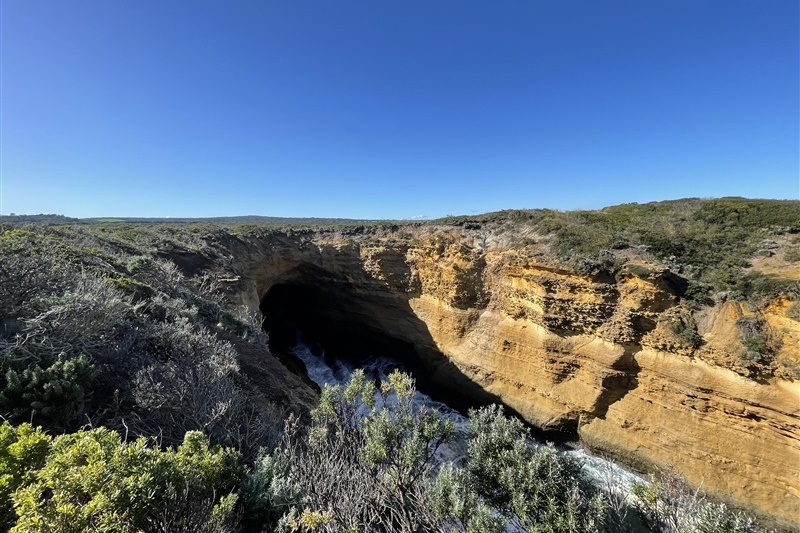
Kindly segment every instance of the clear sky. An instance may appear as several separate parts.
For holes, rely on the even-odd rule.
[[[684,197],[737,196],[798,199],[800,192],[800,2],[794,0],[535,1],[351,0],[208,1],[192,0],[2,0],[2,213],[59,213],[71,216],[202,216],[247,215],[392,218],[485,212],[507,208],[583,208]]]

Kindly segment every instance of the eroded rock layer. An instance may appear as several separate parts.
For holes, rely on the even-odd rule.
[[[281,285],[317,286],[316,313],[335,324],[356,324],[369,331],[406,343],[432,383],[443,389],[482,392],[486,398],[500,400],[539,428],[575,431],[586,445],[643,468],[672,466],[690,482],[717,496],[793,524],[800,524],[800,382],[773,376],[760,377],[736,370],[745,353],[737,323],[748,314],[770,331],[781,358],[789,364],[800,361],[800,322],[785,316],[789,302],[776,301],[759,311],[749,311],[736,303],[722,301],[711,306],[690,307],[679,299],[680,280],[658,265],[632,263],[615,274],[580,275],[551,261],[542,261],[534,246],[490,246],[452,231],[428,229],[410,236],[348,236],[326,233],[243,239],[230,245],[234,287],[245,304],[256,310],[271,288]]]

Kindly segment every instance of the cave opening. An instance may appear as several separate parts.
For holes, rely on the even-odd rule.
[[[391,359],[414,377],[419,391],[465,415],[469,408],[495,403],[503,404],[500,398],[486,391],[466,376],[445,356],[437,348],[425,324],[415,315],[406,296],[359,286],[314,265],[305,264],[297,267],[272,283],[261,298],[260,309],[264,318],[264,328],[269,336],[270,351],[286,366],[316,388],[300,358],[292,353],[299,340],[317,355],[324,354],[326,362],[333,366],[335,361],[346,361],[355,367],[363,367],[378,357]],[[547,431],[527,425],[536,439],[573,443],[577,439],[577,428],[570,426]],[[507,413],[521,418],[517,413],[505,406]]]
[[[356,297],[341,288],[334,289],[329,285],[316,285],[292,281],[273,285],[261,301],[261,311],[264,317],[264,326],[270,337],[270,347],[279,352],[287,352],[296,344],[299,333],[305,343],[314,349],[323,349],[333,357],[357,362],[378,352],[408,363],[414,357],[412,345],[377,333],[359,317],[365,315]]]
[[[285,275],[271,286],[261,299],[260,309],[264,318],[264,329],[268,333],[270,350],[287,367],[306,378],[306,369],[301,360],[292,354],[292,350],[300,341],[318,355],[324,353],[326,361],[345,360],[357,368],[379,356],[397,361],[398,365],[415,377],[419,389],[434,398],[464,412],[473,405],[488,403],[489,398],[481,399],[479,390],[467,395],[450,389],[433,379],[428,379],[431,360],[445,360],[441,353],[432,354],[433,340],[424,336],[427,331],[413,314],[405,299],[386,293],[371,293],[360,290],[347,280],[312,265],[301,265]],[[393,325],[406,324],[405,334],[394,331]],[[409,323],[414,327],[409,328],[417,336],[416,343],[408,339]]]
[[[324,353],[326,361],[344,360],[359,368],[379,356],[394,360],[415,378],[419,391],[463,413],[472,407],[501,402],[499,398],[485,391],[462,373],[439,351],[426,326],[415,314],[406,295],[354,283],[343,276],[334,274],[307,262],[292,269],[273,282],[261,298],[260,309],[264,318],[264,328],[268,334],[271,352],[289,368],[311,383],[304,363],[291,352],[299,339],[318,355]]]

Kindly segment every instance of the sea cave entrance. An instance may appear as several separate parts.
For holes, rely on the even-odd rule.
[[[317,354],[323,353],[327,361],[344,360],[357,367],[362,366],[377,357],[390,358],[416,378],[418,390],[464,413],[470,407],[500,402],[498,398],[486,392],[460,372],[437,348],[425,324],[414,314],[406,295],[394,293],[374,286],[364,286],[312,264],[301,264],[276,279],[260,298],[260,309],[264,318],[264,329],[269,335],[270,351],[288,367],[305,377],[305,365],[291,352],[300,341]]]

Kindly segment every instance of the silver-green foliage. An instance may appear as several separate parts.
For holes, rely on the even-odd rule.
[[[125,317],[129,306],[124,297],[101,279],[88,275],[71,273],[72,287],[59,296],[39,294],[26,304],[33,315],[29,317],[16,317],[18,330],[12,339],[0,339],[0,382],[2,389],[0,396],[0,414],[16,421],[31,421],[49,427],[63,429],[73,426],[83,413],[92,383],[98,371],[92,356],[106,350],[112,339],[115,329]]]
[[[725,504],[712,502],[698,489],[692,490],[673,470],[668,470],[658,475],[652,475],[650,484],[636,484],[634,488],[639,513],[642,515],[653,533],[757,533],[762,531],[751,518],[743,513],[730,510]]]
[[[467,448],[468,454],[464,470],[443,469],[437,481],[438,498],[434,500],[440,513],[450,516],[460,524],[460,529],[470,532],[502,531],[507,523],[517,530],[540,533],[574,533],[599,531],[603,523],[604,503],[601,494],[587,492],[581,481],[581,464],[560,453],[551,445],[533,447],[525,428],[519,420],[504,416],[498,405],[470,411],[470,428]],[[491,508],[495,514],[486,512]]]
[[[378,387],[359,370],[346,386],[324,387],[318,408],[312,414],[312,424],[302,435],[297,424],[290,422],[284,442],[270,455],[262,456],[240,491],[251,519],[250,530],[320,531],[329,532],[368,531],[400,532],[425,531],[462,531],[472,533],[500,533],[510,526],[519,531],[550,533],[578,533],[600,531],[603,517],[602,496],[588,494],[581,486],[580,465],[558,453],[552,446],[532,447],[524,426],[517,420],[505,417],[498,406],[472,411],[467,456],[463,465],[435,463],[435,450],[455,436],[455,426],[436,411],[414,406],[414,382],[409,376],[396,372]]]
[[[347,386],[324,387],[318,408],[312,412],[312,424],[302,435],[299,426],[290,421],[284,442],[269,456],[261,458],[258,466],[245,483],[242,498],[250,509],[258,509],[268,528],[272,519],[280,530],[337,532],[356,531],[421,531],[441,530],[442,520],[435,515],[427,499],[435,450],[454,436],[454,425],[429,409],[416,409],[413,403],[414,385],[410,376],[395,372],[379,388],[360,371],[356,371]]]

